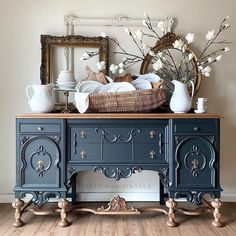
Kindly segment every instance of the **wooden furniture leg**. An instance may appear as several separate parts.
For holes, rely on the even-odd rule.
[[[175,221],[175,213],[174,209],[177,205],[175,201],[173,200],[175,199],[170,198],[166,201],[166,205],[169,209],[168,214],[168,219],[166,224],[171,227],[174,227],[178,225]]]
[[[21,220],[22,210],[21,210],[24,205],[24,201],[20,199],[16,199],[15,202],[12,203],[12,207],[15,208],[15,222],[13,224],[14,227],[20,227],[24,225],[24,222]]]
[[[223,223],[221,221],[221,216],[219,208],[220,209],[222,205],[222,201],[221,203],[220,199],[217,198],[215,199],[211,202],[211,204],[214,209],[213,216],[214,214],[214,221],[212,223],[213,226],[218,227],[222,227],[223,225]]]
[[[61,214],[60,212],[61,220],[59,224],[61,227],[65,227],[69,226],[69,223],[66,218],[67,218],[67,208],[68,210],[69,202],[65,199],[60,199],[58,203],[58,207],[61,208]]]

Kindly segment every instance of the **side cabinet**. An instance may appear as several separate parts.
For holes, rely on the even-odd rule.
[[[170,173],[170,187],[171,197],[179,198],[186,195],[188,200],[196,204],[201,203],[201,196],[206,193],[210,194],[214,197],[219,197],[221,189],[219,186],[219,175],[218,177],[219,169],[219,119],[191,119],[185,120],[175,119],[171,121],[172,133],[173,131],[172,140],[172,145],[173,145],[171,162],[170,166],[172,167]]]
[[[33,194],[33,200],[39,204],[45,202],[50,194],[50,196],[60,197],[65,195],[66,190],[64,186],[65,174],[65,152],[63,148],[64,130],[64,123],[62,119],[17,119],[16,128],[17,126],[17,136],[16,169],[16,185],[14,189],[17,197],[20,197],[27,193]]]

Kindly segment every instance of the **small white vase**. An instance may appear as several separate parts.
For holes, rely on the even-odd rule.
[[[192,81],[190,79],[190,81],[192,88],[191,97],[187,88],[187,84],[185,84],[177,80],[172,80],[172,82],[174,85],[175,86],[174,91],[170,100],[170,109],[175,113],[187,113],[191,108],[192,104],[192,100],[194,93],[194,85]]]
[[[26,88],[26,95],[28,99],[28,102],[32,111],[36,113],[43,113],[50,112],[53,110],[54,104],[52,97],[52,84],[47,84],[49,85],[28,85]],[[29,93],[29,92],[32,88],[33,93],[31,97]]]

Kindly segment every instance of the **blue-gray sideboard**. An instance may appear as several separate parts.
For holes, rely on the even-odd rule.
[[[69,202],[67,196],[72,184],[71,178],[81,171],[90,170],[101,173],[106,177],[116,179],[127,178],[134,174],[146,170],[152,170],[158,173],[168,195],[166,203],[167,210],[159,209],[167,214],[167,225],[176,227],[175,213],[178,209],[176,199],[183,198],[195,205],[201,205],[204,201],[203,194],[209,194],[212,198],[210,206],[214,217],[213,226],[222,226],[220,210],[221,205],[220,196],[222,189],[219,182],[220,140],[220,114],[201,114],[131,113],[61,114],[51,113],[49,114],[20,114],[16,116],[16,184],[14,188],[16,201],[12,204],[15,209],[15,221],[14,226],[19,227],[23,225],[21,217],[23,213],[32,204],[40,206],[47,202],[51,198],[59,198],[58,207],[55,211],[59,212],[61,217],[60,226],[68,226],[67,215],[69,211]],[[96,214],[138,214],[143,211],[135,208],[127,209],[125,200],[118,196],[111,201],[108,209],[100,208],[95,211],[87,210]],[[32,198],[26,205],[23,200],[26,194],[31,194]]]

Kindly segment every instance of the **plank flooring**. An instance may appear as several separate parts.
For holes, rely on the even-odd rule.
[[[14,228],[12,225],[14,221],[14,210],[11,206],[11,204],[0,204],[0,236],[83,236],[147,236],[170,236],[209,236],[213,235],[220,236],[236,236],[236,203],[224,203],[222,210],[222,218],[225,226],[221,228],[216,228],[211,225],[212,215],[209,213],[199,216],[188,216],[180,214],[177,214],[176,221],[180,223],[179,227],[171,228],[166,225],[166,215],[159,213],[145,213],[140,216],[101,216],[88,213],[79,213],[75,212],[68,215],[68,220],[73,223],[68,228],[62,228],[58,225],[59,219],[59,215],[41,216],[36,216],[29,212],[25,213],[22,218],[26,224],[20,228]],[[134,205],[137,206],[136,202]]]

